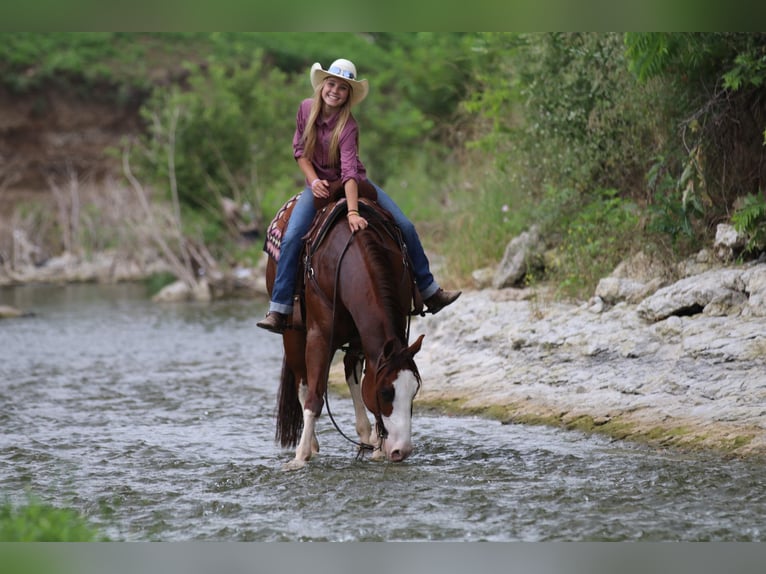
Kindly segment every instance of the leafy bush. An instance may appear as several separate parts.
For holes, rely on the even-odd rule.
[[[465,104],[467,112],[485,120],[472,146],[495,157],[493,204],[510,206],[511,216],[503,229],[492,224],[498,207],[482,214],[489,219],[489,241],[494,247],[487,252],[501,253],[512,236],[537,222],[550,246],[555,248],[555,268],[548,270],[548,277],[560,283],[562,295],[587,296],[601,275],[610,272],[623,256],[636,247],[639,221],[637,206],[654,201],[645,184],[646,165],[661,151],[671,129],[667,119],[673,109],[661,81],[639,85],[627,69],[622,34],[510,34],[482,34],[477,46],[487,57],[479,61],[475,81],[476,89]]]
[[[666,83],[668,91],[674,93],[680,108],[675,120],[679,128],[678,133],[670,143],[678,157],[684,156],[679,174],[685,174],[690,168],[699,174],[698,183],[694,191],[699,196],[708,229],[713,228],[715,223],[729,216],[737,198],[759,192],[766,177],[766,152],[763,145],[763,134],[766,123],[766,104],[763,96],[766,77],[766,33],[730,33],[712,32],[707,33],[631,33],[626,35],[626,52],[629,65],[639,80],[662,78]]]
[[[206,35],[195,33],[123,33],[111,32],[47,33],[16,32],[3,34],[0,44],[0,83],[21,94],[48,84],[74,91],[85,100],[101,96],[123,103],[134,95],[148,92],[152,86],[153,68],[172,69],[180,53],[192,53],[201,45],[209,44]],[[113,90],[93,90],[96,85],[112,86]]]
[[[564,237],[556,249],[558,266],[551,271],[551,277],[556,280],[564,294],[575,297],[588,297],[593,291],[599,280],[609,274],[631,250],[639,223],[639,219],[636,207],[633,203],[620,198],[616,190],[604,190],[594,194],[590,201],[575,213],[568,224],[560,226],[565,229]]]
[[[289,145],[293,134],[296,103],[292,95],[294,88],[287,76],[276,68],[264,66],[262,53],[255,52],[247,65],[234,65],[213,61],[203,66],[188,63],[187,87],[173,86],[166,90],[158,90],[141,111],[149,129],[145,138],[144,174],[156,182],[168,183],[175,176],[181,203],[212,214],[218,212],[219,200],[224,196],[250,202],[258,208],[269,190],[279,187],[278,181],[291,183],[296,170]]]
[[[84,542],[104,540],[75,510],[57,508],[40,502],[36,500],[30,500],[26,505],[14,508],[8,501],[0,506],[0,540],[6,542]]]
[[[732,223],[737,231],[746,235],[748,240],[745,250],[748,253],[756,255],[766,250],[766,201],[762,193],[757,195],[752,194],[745,197],[741,205],[732,216]]]
[[[468,111],[484,116],[492,122],[479,141],[497,153],[498,167],[517,178],[519,184],[537,193],[548,185],[574,189],[581,193],[597,188],[616,188],[623,194],[637,197],[642,194],[645,166],[656,150],[656,131],[661,131],[663,108],[662,93],[657,85],[639,86],[627,70],[621,34],[489,34],[482,37],[490,68],[477,71],[477,88],[467,105]]]
[[[652,193],[653,200],[649,205],[646,228],[655,238],[658,243],[664,243],[665,238],[670,239],[670,248],[677,255],[683,255],[699,248],[701,238],[705,233],[699,229],[704,225],[703,219],[705,212],[699,194],[695,192],[695,173],[687,166],[680,179],[671,174],[668,160],[659,156],[648,172],[647,181],[648,190]]]
[[[540,224],[550,245],[559,249],[557,276],[568,290],[584,290],[593,281],[582,274],[583,265],[603,261],[604,268],[630,245],[627,216],[635,203],[643,212],[644,234],[632,234],[633,248],[656,241],[681,256],[698,247],[718,222],[730,217],[738,198],[760,194],[766,175],[764,149],[766,64],[765,33],[565,33],[543,34],[493,33],[245,33],[136,34],[132,33],[34,34],[8,33],[0,44],[0,82],[17,91],[63,86],[78,94],[106,93],[119,102],[142,103],[147,132],[142,140],[141,178],[157,190],[177,189],[188,236],[204,240],[216,254],[252,260],[255,255],[227,237],[218,204],[222,196],[232,197],[263,222],[302,184],[289,147],[297,103],[310,93],[307,70],[315,60],[326,66],[337,57],[351,57],[372,86],[368,99],[354,112],[361,127],[361,156],[372,179],[383,186],[415,221],[426,245],[449,253],[451,271],[464,280],[472,270],[498,261],[508,240],[534,223]],[[99,231],[99,214],[84,211],[83,242],[96,248],[124,241],[123,236]],[[736,223],[751,232],[754,250],[760,241],[760,207],[746,201]],[[45,235],[62,230],[48,223]]]

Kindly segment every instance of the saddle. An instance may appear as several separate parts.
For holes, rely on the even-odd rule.
[[[329,196],[326,198],[318,198],[314,197],[314,208],[318,211],[326,207],[331,203],[334,203],[345,197],[345,191],[342,180],[336,180],[329,183]],[[366,179],[357,183],[358,191],[358,196],[361,200],[363,198],[375,202],[377,201],[377,189]]]
[[[263,250],[278,264],[282,238],[291,214],[300,193],[292,197],[280,208],[267,229]],[[335,203],[344,197],[344,189],[341,179],[329,183],[329,196],[325,198],[314,198],[314,208],[319,212],[328,207],[331,203]],[[377,191],[367,179],[357,184],[359,197],[377,202]],[[319,217],[319,213],[315,217],[315,222]]]
[[[330,197],[325,199],[314,198],[315,206],[319,206],[311,226],[303,238],[303,247],[299,261],[293,304],[292,328],[300,329],[305,327],[305,283],[307,275],[306,270],[311,270],[311,258],[318,248],[337,219],[347,216],[347,205],[341,185],[331,190]],[[423,302],[415,283],[410,259],[400,230],[390,213],[376,204],[377,194],[374,187],[368,183],[369,188],[362,193],[362,186],[360,186],[359,210],[361,215],[366,218],[371,225],[378,225],[396,241],[402,253],[412,287],[412,305],[411,314],[422,314]],[[282,207],[269,225],[263,250],[278,264],[281,239],[299,194],[289,199]],[[374,200],[370,197],[374,192]]]

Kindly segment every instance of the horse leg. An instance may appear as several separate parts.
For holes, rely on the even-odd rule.
[[[308,392],[308,386],[305,384],[301,384],[298,392],[299,396],[299,400],[303,409],[303,427],[301,437],[296,448],[295,458],[283,466],[283,470],[296,470],[301,468],[315,455],[319,452],[319,446],[315,431],[317,415],[311,409],[306,407]]]
[[[295,458],[284,466],[287,471],[302,468],[315,452],[314,446],[318,452],[318,443],[315,432],[317,419],[321,413],[324,403],[323,395],[327,384],[327,369],[330,361],[328,344],[323,339],[321,333],[315,333],[311,336],[312,331],[309,327],[306,345],[306,385],[301,385],[299,395],[303,410],[303,418],[304,422],[301,438],[296,448]]]
[[[355,428],[361,442],[368,444],[373,444],[374,437],[371,425],[367,416],[367,412],[362,397],[361,386],[362,376],[363,358],[358,353],[350,352],[345,355],[344,360],[344,368],[346,381],[350,392],[353,403],[355,415]]]
[[[295,458],[287,463],[283,467],[284,470],[296,470],[304,467],[307,462],[312,458],[312,437],[315,441],[315,435],[316,415],[309,409],[304,409],[304,424],[301,439],[296,449]]]
[[[308,386],[304,382],[299,389],[299,400],[304,413],[304,419],[305,421],[306,402],[306,398],[308,391]],[[311,451],[312,455],[318,454],[320,450],[318,440],[314,430],[311,440]]]

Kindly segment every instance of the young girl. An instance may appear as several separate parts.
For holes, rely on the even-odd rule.
[[[280,246],[280,254],[267,317],[258,326],[280,334],[287,327],[287,318],[292,312],[294,289],[303,236],[309,228],[315,214],[314,198],[323,199],[329,197],[331,182],[341,180],[348,206],[348,225],[352,231],[361,231],[367,227],[367,222],[358,212],[359,184],[367,181],[365,168],[358,156],[358,126],[351,112],[351,107],[365,99],[369,89],[367,80],[358,80],[355,65],[348,60],[338,59],[325,71],[318,62],[311,67],[310,78],[315,94],[300,104],[297,115],[297,123],[293,141],[294,156],[305,178],[307,185],[294,207]],[[368,182],[375,188],[379,205],[391,213],[401,231],[412,262],[416,283],[428,312],[435,313],[455,301],[461,292],[448,292],[441,289],[431,274],[428,261],[414,226],[383,190],[373,183]]]

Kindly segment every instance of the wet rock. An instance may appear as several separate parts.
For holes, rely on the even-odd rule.
[[[20,317],[25,316],[24,312],[14,307],[5,305],[0,305],[0,319],[9,318],[16,318]]]
[[[203,302],[212,300],[211,292],[207,280],[203,277],[195,285],[191,286],[182,281],[177,281],[166,286],[157,293],[152,299],[155,303],[166,303],[190,301],[198,301]]]

